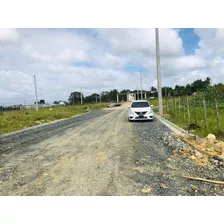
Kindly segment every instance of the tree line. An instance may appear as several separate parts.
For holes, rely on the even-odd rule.
[[[203,79],[198,79],[191,83],[189,83],[185,86],[181,85],[176,85],[174,88],[167,86],[162,87],[162,96],[165,97],[172,97],[191,96],[193,93],[198,92],[203,92],[207,91],[212,88],[215,88],[215,90],[218,94],[219,98],[223,98],[224,96],[224,85],[221,83],[212,86],[211,83],[211,78],[207,77],[206,79],[202,80]],[[124,93],[135,92],[139,92],[139,99],[140,97],[140,90],[136,90],[124,89],[120,92],[116,89],[115,89],[108,91],[104,91],[99,94],[100,93],[94,93],[88,96],[84,96],[81,92],[75,91],[71,93],[70,94],[68,100],[69,101],[64,103],[69,105],[76,104],[81,104],[81,95],[82,97],[82,102],[85,103],[97,103],[101,102],[104,103],[109,102],[113,102],[117,101],[117,94],[119,93],[123,93],[125,94],[119,96],[119,101],[123,100],[127,102],[127,95]],[[147,90],[142,90],[147,93],[147,97],[158,97],[157,87],[152,86]],[[54,104],[58,104],[62,101],[54,101]],[[44,100],[40,100],[40,104],[45,102]]]
[[[194,93],[199,92],[203,92],[207,90],[211,87],[211,78],[207,77],[206,79],[202,80],[203,79],[198,79],[193,82],[186,85],[176,85],[174,88],[167,86],[162,87],[162,96],[165,97],[171,97],[190,96]],[[126,101],[127,97],[126,93],[133,92],[139,92],[139,97],[140,95],[140,90],[136,90],[124,89],[120,92],[116,89],[114,89],[110,91],[104,91],[99,94],[100,93],[94,93],[88,96],[84,97],[82,93],[83,104],[84,103],[89,103],[110,102],[114,101],[113,102],[117,101],[117,94],[120,93],[124,93],[124,94],[123,95],[119,95],[119,100],[121,101],[122,100]],[[71,93],[68,99],[68,104],[80,104],[81,102],[81,92],[76,91]],[[156,87],[152,86],[147,90],[142,90],[147,93],[147,97],[158,97],[158,92]],[[215,87],[217,92],[221,92],[224,93],[224,84],[220,83],[213,86],[214,87]]]

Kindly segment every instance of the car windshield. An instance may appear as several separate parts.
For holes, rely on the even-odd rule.
[[[148,102],[133,102],[131,107],[134,108],[148,107],[150,106]]]

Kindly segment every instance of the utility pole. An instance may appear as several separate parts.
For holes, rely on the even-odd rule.
[[[156,53],[157,69],[157,83],[158,95],[159,111],[159,115],[162,116],[163,116],[163,111],[162,98],[161,81],[161,76],[160,61],[160,57],[159,40],[159,33],[158,28],[155,28],[156,44]]]
[[[83,104],[82,93],[82,89],[80,90],[81,96],[81,104]]]
[[[142,75],[140,70],[140,79],[141,91],[141,101],[142,99]]]
[[[137,100],[139,100],[139,96],[138,83],[138,79],[137,81]]]
[[[36,109],[38,112],[38,101],[37,90],[36,81],[36,77],[34,74],[34,82],[35,88],[36,102]]]

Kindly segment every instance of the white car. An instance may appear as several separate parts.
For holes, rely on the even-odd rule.
[[[133,101],[130,107],[129,108],[128,115],[128,119],[129,121],[140,120],[153,120],[154,118],[154,113],[148,101],[146,100],[139,100],[137,101]]]

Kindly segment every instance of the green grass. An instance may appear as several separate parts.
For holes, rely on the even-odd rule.
[[[186,130],[188,130],[188,128],[189,124],[196,124],[200,126],[200,128],[193,130],[189,130],[191,132],[201,137],[205,137],[210,133],[214,134],[217,138],[222,139],[224,139],[224,136],[220,135],[219,134],[217,127],[216,116],[216,110],[212,108],[207,108],[207,118],[208,128],[207,131],[205,127],[204,116],[204,112],[203,107],[196,107],[196,123],[195,120],[194,113],[194,109],[192,105],[190,108],[190,123],[188,120],[187,107],[185,110],[185,121],[184,118],[184,109],[182,105],[179,114],[179,109],[177,109],[176,118],[174,114],[174,113],[169,110],[169,111],[166,110],[166,106],[164,104],[164,112],[165,114],[169,114],[170,116],[169,120],[174,123]],[[220,127],[221,131],[224,131],[224,118],[223,120],[224,114],[224,109],[220,109]]]
[[[151,99],[148,98],[147,100],[149,101],[150,105],[153,105],[153,110],[155,113],[159,112],[158,105],[158,99],[157,98]],[[163,99],[163,103],[165,106],[165,99]]]
[[[202,106],[196,108],[196,124],[200,126],[201,128],[195,130],[191,130],[189,131],[201,137],[205,137],[210,133],[215,134],[218,139],[223,140],[224,140],[224,136],[223,135],[219,135],[217,127],[216,116],[216,112],[215,108],[209,107],[211,108],[207,108],[207,118],[208,128],[206,131],[204,120],[204,111]],[[180,112],[179,114],[178,103],[177,106],[177,111],[176,118],[173,112],[172,113],[171,108],[167,112],[166,103],[166,99],[163,99],[163,107],[164,117],[165,117],[172,122],[182,128],[188,131],[188,127],[190,123],[195,123],[194,114],[194,110],[193,106],[190,106],[190,116],[191,118],[189,123],[188,120],[187,107],[185,110],[185,121],[184,118],[184,109],[182,104],[181,107]],[[223,133],[224,131],[224,112],[223,103],[219,103],[220,112],[220,128]],[[154,105],[154,112],[158,112],[158,99],[148,99],[150,103],[150,104]],[[189,102],[192,102],[192,97],[189,97]],[[171,107],[171,101],[170,99],[169,103],[170,101],[169,107]],[[175,98],[178,102],[179,98],[179,97]]]
[[[98,110],[107,107],[107,105],[105,104],[85,104],[83,105],[60,106],[49,108],[42,108],[37,111],[35,110],[24,110],[5,112],[0,112],[0,134],[12,132],[18,130],[25,128],[34,126],[40,124],[49,122],[60,119],[67,118],[80,114],[84,113],[90,110]]]

